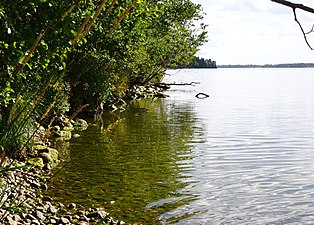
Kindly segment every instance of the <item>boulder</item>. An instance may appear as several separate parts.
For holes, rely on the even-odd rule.
[[[74,134],[73,133],[73,138],[79,138],[80,136],[80,134],[76,134],[78,133]]]
[[[71,131],[66,130],[62,130],[60,131],[55,131],[54,134],[59,137],[61,138],[59,139],[66,140],[70,140],[71,138]]]
[[[58,162],[58,156],[59,154],[57,150],[53,148],[48,147],[48,148],[45,149],[45,151],[43,151],[40,155],[43,160],[44,163],[47,163],[52,164]]]
[[[75,125],[75,129],[79,130],[83,130],[87,129],[88,125],[87,121],[86,121],[82,119],[76,119],[75,122],[74,127]]]

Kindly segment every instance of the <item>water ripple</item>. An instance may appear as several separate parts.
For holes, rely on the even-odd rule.
[[[194,71],[196,77],[203,81],[203,85],[198,89],[213,93],[211,101],[204,103],[198,101],[191,102],[198,111],[199,115],[199,122],[205,131],[195,135],[189,146],[193,149],[188,158],[182,158],[177,164],[181,167],[179,180],[188,184],[185,188],[178,190],[179,194],[198,195],[199,198],[160,216],[161,220],[166,224],[285,224],[313,224],[314,218],[314,116],[314,97],[312,87],[314,77],[309,75],[303,75],[304,81],[294,74],[283,71],[266,71],[270,73],[277,73],[270,77],[258,70],[239,70],[242,74],[223,70],[227,73],[234,73],[232,77],[218,72],[211,74],[204,78]],[[187,99],[187,93],[176,93],[175,100]],[[252,74],[253,71],[259,74]]]

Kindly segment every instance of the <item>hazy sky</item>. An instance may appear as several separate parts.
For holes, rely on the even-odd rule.
[[[217,61],[217,65],[228,64],[267,64],[286,63],[309,62],[314,63],[314,52],[309,49],[304,40],[299,27],[294,20],[292,9],[282,5],[275,3],[270,0],[191,0],[195,3],[201,4],[206,15],[205,16],[204,22],[209,25],[207,29],[209,40],[204,46],[202,46],[198,55],[206,58],[210,58]],[[306,31],[310,31],[314,23],[314,14],[301,12],[297,10],[299,18],[303,25]],[[290,0],[291,2],[300,3],[314,8],[314,1],[298,0]],[[314,49],[314,32],[309,38]]]

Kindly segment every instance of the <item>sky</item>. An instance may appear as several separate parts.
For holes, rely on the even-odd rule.
[[[203,45],[197,55],[209,59],[215,60],[218,65],[235,64],[268,64],[291,63],[314,63],[314,51],[307,46],[304,40],[303,35],[298,25],[294,20],[293,12],[291,8],[275,3],[270,0],[192,0],[192,2],[202,5],[203,10],[206,14],[203,21],[207,26],[208,38],[208,42]],[[314,24],[314,14],[308,13],[297,9],[297,15],[305,30],[309,32]],[[298,0],[289,0],[290,2],[299,3],[314,8],[314,1]],[[314,32],[308,38],[314,49]]]

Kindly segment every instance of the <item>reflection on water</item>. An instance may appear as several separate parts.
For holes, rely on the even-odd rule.
[[[85,205],[104,206],[113,211],[113,215],[132,223],[159,224],[313,224],[314,216],[314,69],[219,69],[217,70],[183,70],[175,76],[165,78],[167,82],[201,82],[195,86],[174,86],[167,94],[171,96],[166,99],[137,101],[130,105],[129,109],[118,116],[125,119],[109,132],[103,131],[97,126],[91,127],[83,133],[81,138],[73,141],[69,146],[72,162],[56,176],[52,184],[55,188],[50,191],[59,200],[65,202],[77,201]],[[209,93],[210,99],[196,99],[195,95],[200,92]],[[106,115],[104,127],[116,120],[116,116]],[[113,200],[116,204],[106,204]]]
[[[138,222],[150,224],[154,224],[161,213],[180,205],[194,197],[190,195],[182,195],[176,191],[186,185],[178,179],[185,166],[179,161],[189,159],[192,147],[188,145],[196,134],[201,133],[202,129],[195,119],[193,109],[190,105],[172,102],[164,105],[163,99],[134,101],[129,106],[127,110],[119,115],[105,115],[103,127],[108,128],[108,124],[114,121],[121,121],[109,131],[98,126],[90,126],[88,130],[81,133],[81,138],[73,140],[69,147],[71,162],[62,171],[57,174],[52,183],[53,187],[50,191],[57,201],[61,201],[67,204],[74,201],[87,206],[105,207],[109,211],[113,211],[114,216],[127,222]],[[114,200],[115,204],[107,204]]]

